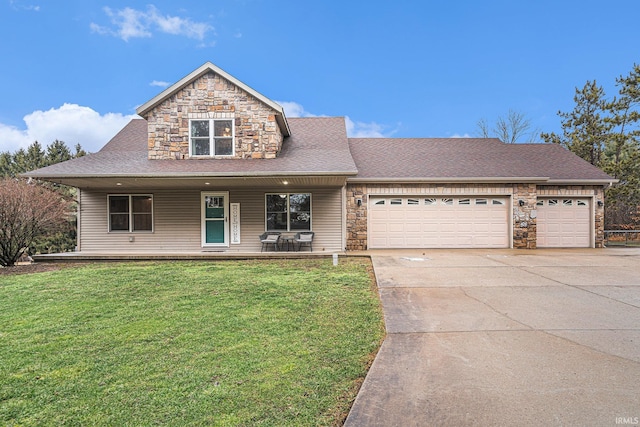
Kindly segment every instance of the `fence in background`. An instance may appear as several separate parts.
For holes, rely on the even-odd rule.
[[[640,246],[640,230],[605,230],[605,245],[609,247],[614,246]]]

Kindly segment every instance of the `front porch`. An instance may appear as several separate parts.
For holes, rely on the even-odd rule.
[[[222,250],[217,251],[150,253],[125,253],[103,252],[73,252],[32,255],[33,262],[50,263],[106,262],[141,261],[160,261],[183,260],[201,261],[206,260],[235,260],[258,259],[298,259],[321,258],[329,258],[336,254],[340,257],[347,256],[346,252],[342,251],[335,252],[319,251],[312,252],[308,251],[284,251],[250,252],[227,251]]]

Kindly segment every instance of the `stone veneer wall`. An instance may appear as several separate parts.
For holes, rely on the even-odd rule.
[[[275,158],[282,147],[283,136],[276,121],[275,111],[243,90],[213,72],[209,72],[173,95],[152,110],[146,117],[148,124],[148,159],[185,159],[189,157],[189,119],[233,119],[235,124],[235,158]]]
[[[465,196],[511,196],[513,203],[512,209],[513,217],[513,248],[535,249],[537,238],[536,215],[532,213],[536,211],[537,197],[567,196],[580,197],[578,196],[590,197],[595,196],[595,246],[599,248],[603,247],[604,235],[604,207],[598,206],[597,201],[603,201],[603,188],[598,186],[538,186],[534,184],[448,184],[348,184],[346,189],[347,201],[347,250],[367,250],[367,207],[369,195],[403,195],[407,196],[440,195]],[[361,206],[356,205],[358,199],[362,200]],[[524,205],[520,206],[520,200],[524,200]]]

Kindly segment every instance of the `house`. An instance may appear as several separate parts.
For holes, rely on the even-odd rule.
[[[282,107],[211,63],[206,63],[137,109],[140,119],[133,120],[98,152],[28,173],[29,177],[78,187],[78,251],[88,254],[128,254],[199,253],[204,251],[257,252],[261,247],[258,236],[267,230],[288,233],[309,230],[316,232],[312,250],[330,252],[384,248],[488,248],[603,247],[603,188],[614,181],[611,177],[559,146],[546,144],[505,144],[496,139],[452,138],[348,138],[343,117],[286,118]]]

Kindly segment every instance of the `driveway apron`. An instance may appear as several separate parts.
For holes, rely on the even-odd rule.
[[[387,336],[368,374],[344,426],[438,426],[443,425],[518,426],[567,425],[596,426],[640,424],[640,249],[574,250],[457,250],[371,251],[386,323]]]

